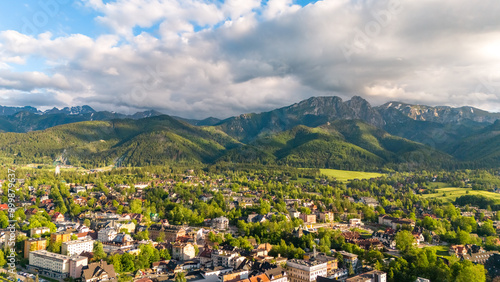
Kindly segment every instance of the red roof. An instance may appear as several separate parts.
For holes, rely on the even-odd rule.
[[[55,214],[51,216],[53,217],[51,217],[53,220],[56,219],[61,216],[64,217],[60,212],[55,212],[57,213],[53,213]]]
[[[7,210],[8,209],[8,205],[6,204],[0,204],[0,210]]]

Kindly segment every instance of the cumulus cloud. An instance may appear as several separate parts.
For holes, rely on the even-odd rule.
[[[38,95],[55,104],[89,104],[97,108],[127,112],[146,109],[155,109],[166,113],[192,118],[203,118],[209,116],[225,117],[246,112],[257,112],[287,105],[315,95],[336,95],[346,98],[359,94],[375,104],[396,100],[413,103],[452,106],[471,105],[494,111],[500,111],[500,39],[500,7],[492,0],[478,2],[425,0],[421,1],[375,0],[353,1],[322,0],[302,7],[289,0],[237,0],[215,1],[193,0],[82,0],[83,4],[97,13],[95,20],[110,31],[94,37],[78,34],[55,37],[48,32],[33,36],[10,30],[0,31],[0,90],[4,102],[26,104],[29,99]],[[16,66],[24,64],[32,56],[45,61],[43,68],[37,71],[16,71]]]

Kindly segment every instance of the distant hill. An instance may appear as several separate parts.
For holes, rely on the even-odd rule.
[[[391,135],[384,131],[359,120],[340,120],[314,128],[299,125],[290,130],[261,137],[240,148],[228,152],[218,161],[237,162],[256,162],[264,164],[272,163],[302,167],[312,167],[335,168],[351,170],[376,170],[384,166],[403,169],[410,169],[414,166],[439,166],[443,164],[449,165],[454,160],[451,156],[424,145],[406,139]]]
[[[89,106],[68,107],[61,109],[54,108],[43,112],[33,107],[4,107],[0,106],[0,132],[28,132],[38,130],[42,130],[59,125],[74,123],[84,121],[123,119],[127,118],[138,119],[162,115],[160,112],[152,110],[150,111],[138,112],[132,115],[126,115],[118,113],[106,111],[96,111]]]
[[[28,112],[32,112],[34,113],[39,112],[36,108],[28,106],[22,107],[12,107],[0,106],[0,116],[6,116],[13,115],[19,112],[23,111]]]
[[[213,117],[210,117],[202,120],[190,119],[183,118],[174,116],[171,116],[174,118],[188,123],[192,125],[199,126],[210,126],[218,124],[221,120]]]
[[[62,158],[75,165],[97,166],[113,164],[137,166],[172,163],[248,163],[359,170],[378,170],[382,168],[406,170],[428,168],[500,167],[500,113],[491,113],[470,107],[453,108],[447,107],[433,107],[392,102],[374,108],[364,99],[356,96],[346,102],[338,97],[313,97],[289,106],[262,113],[245,114],[223,120],[212,118],[198,120],[167,116],[155,111],[147,111],[129,115],[103,111],[98,112],[87,106],[50,110],[42,112],[30,107],[0,107],[4,114],[0,114],[0,131],[17,133],[0,133],[0,157],[3,162],[30,163],[42,162],[49,163]]]
[[[139,120],[126,119],[122,120],[82,122],[58,126],[41,131],[36,131],[25,133],[6,133],[0,134],[0,157],[5,161],[13,160],[17,163],[50,163],[62,155],[73,165],[100,166],[114,164],[130,164],[136,166],[170,163],[171,162],[206,163],[214,160],[221,155],[227,149],[238,145],[238,142],[224,133],[210,128],[205,129],[193,126],[167,116],[158,116]]]

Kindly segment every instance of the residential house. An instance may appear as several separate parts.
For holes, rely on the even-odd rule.
[[[221,216],[222,217],[214,218],[212,221],[212,228],[217,229],[223,230],[227,229],[229,224],[229,220],[225,217]]]
[[[278,267],[271,268],[265,271],[264,273],[268,278],[270,282],[287,282],[288,280],[288,275],[286,270],[280,266],[276,266]]]
[[[104,243],[104,242],[108,242],[113,241],[113,240],[117,235],[116,229],[109,227],[108,228],[104,228],[99,230],[97,234],[98,234],[98,240]]]
[[[195,248],[193,244],[188,242],[189,243],[183,243],[177,242],[172,244],[172,258],[177,260],[184,261],[192,259],[195,257]]]
[[[113,265],[108,264],[106,261],[102,260],[101,261],[90,264],[83,268],[82,274],[81,278],[83,282],[107,282],[105,281],[113,282],[117,282],[117,276]]]
[[[360,203],[361,202],[366,205],[370,207],[374,208],[378,206],[379,206],[379,204],[377,200],[371,197],[361,197]]]
[[[108,253],[112,253],[118,251],[124,252],[132,250],[134,247],[133,241],[132,237],[128,234],[124,233],[118,233],[112,241],[106,242],[103,243],[103,247],[104,251]]]
[[[289,209],[289,213],[291,217],[292,218],[299,218],[301,213],[298,211],[294,209],[290,210]]]
[[[340,253],[343,257],[343,261],[344,265],[352,265],[355,270],[359,265],[359,260],[357,255],[348,252],[342,251],[337,252]]]
[[[360,248],[369,251],[367,250],[375,249],[379,250],[383,249],[384,246],[383,245],[379,240],[375,238],[370,238],[372,239],[358,239],[354,241],[354,244],[358,245]]]
[[[414,227],[415,225],[415,221],[408,219],[396,218],[386,215],[379,215],[378,220],[379,224],[380,224],[392,227],[391,228],[396,230],[400,228],[401,226],[406,225]]]
[[[212,263],[214,267],[220,266],[225,267],[234,267],[239,264],[239,262],[243,261],[245,258],[241,256],[238,252],[233,251],[221,250],[212,250],[212,254],[211,255],[212,259]]]
[[[467,250],[464,245],[452,245],[449,250],[449,254],[452,256],[460,257],[467,254]]]
[[[393,249],[396,247],[395,234],[394,230],[389,228],[385,231],[380,231],[382,230],[373,233],[372,236],[372,238],[376,238],[377,239],[381,242],[387,247]]]
[[[334,220],[334,214],[332,212],[328,211],[324,212],[320,212],[319,214],[319,218],[321,222],[333,222]]]
[[[349,220],[349,225],[351,228],[355,228],[363,226],[364,224],[361,220],[360,218],[352,218],[350,219]]]
[[[58,212],[57,212],[52,215],[51,220],[53,222],[63,222],[64,220],[64,215]]]

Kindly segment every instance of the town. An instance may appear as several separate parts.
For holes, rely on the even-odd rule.
[[[0,243],[6,247],[10,236],[16,237],[16,278],[25,281],[132,281],[149,282],[172,281],[289,281],[293,282],[312,281],[478,281],[483,280],[500,281],[500,215],[499,206],[478,196],[468,195],[455,200],[455,204],[423,196],[436,194],[440,184],[458,185],[495,190],[494,184],[479,181],[473,177],[479,173],[490,175],[489,171],[397,173],[385,174],[376,178],[342,181],[320,174],[314,169],[282,169],[270,170],[248,169],[203,169],[158,167],[126,168],[106,170],[18,169],[15,187],[15,231],[9,230],[8,204],[0,204]],[[0,265],[4,266],[3,276],[8,279],[6,252],[0,252]],[[2,203],[7,203],[7,180],[3,179]]]

